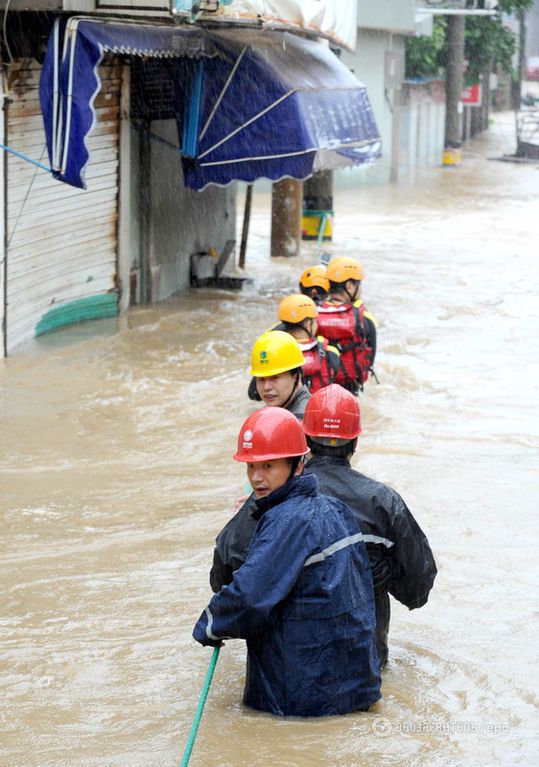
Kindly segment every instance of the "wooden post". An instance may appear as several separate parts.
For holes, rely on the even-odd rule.
[[[465,19],[464,15],[451,15],[448,17],[447,38],[446,95],[446,118],[445,141],[446,147],[459,147],[462,135],[460,106],[464,80],[463,76],[464,68],[464,41]]]
[[[290,257],[299,255],[300,249],[300,226],[302,211],[302,181],[287,178],[273,184],[272,191],[271,253],[271,257]]]

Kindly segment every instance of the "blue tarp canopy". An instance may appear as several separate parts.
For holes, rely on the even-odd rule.
[[[235,180],[251,182],[263,176],[274,181],[284,177],[307,178],[315,171],[372,162],[381,155],[381,141],[365,88],[324,44],[286,33],[245,30],[212,31],[199,29],[73,18],[63,26],[57,22],[50,39],[40,85],[40,96],[51,166],[56,178],[78,187],[85,187],[84,172],[89,159],[87,139],[96,121],[92,103],[100,89],[98,67],[106,53],[169,59],[174,92],[174,106],[186,186],[201,190],[208,184],[226,185]]]

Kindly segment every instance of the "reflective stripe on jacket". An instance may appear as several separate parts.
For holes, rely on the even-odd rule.
[[[339,501],[319,495],[317,479],[313,475],[294,478],[269,496],[256,502],[259,521],[244,564],[234,572],[232,583],[215,595],[195,626],[194,637],[203,644],[213,644],[221,638],[236,637],[247,639],[248,656],[244,703],[254,708],[280,715],[313,716],[341,714],[367,707],[380,698],[380,677],[374,638],[374,601],[369,562],[361,534],[350,510]]]

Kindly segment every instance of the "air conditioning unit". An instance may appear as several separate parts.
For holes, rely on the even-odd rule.
[[[425,6],[431,8],[458,9],[464,9],[468,7],[469,0],[425,0]]]
[[[424,0],[425,6],[431,8],[454,10],[460,9],[465,10],[494,10],[498,5],[498,0]]]
[[[187,11],[194,14],[201,12],[214,12],[218,10],[220,5],[219,0],[173,0],[172,5],[175,12],[183,11]]]

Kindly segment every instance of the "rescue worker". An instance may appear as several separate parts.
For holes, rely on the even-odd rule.
[[[302,367],[305,361],[298,343],[289,333],[278,330],[272,330],[261,335],[256,341],[252,349],[250,374],[254,377],[254,381],[249,388],[249,395],[251,399],[258,399],[263,401],[265,405],[284,407],[301,420],[310,394],[302,379]]]
[[[317,309],[313,300],[306,295],[294,294],[281,299],[278,309],[278,318],[282,324],[282,328],[296,339],[304,358],[302,369],[303,382],[312,393],[329,384],[336,378],[340,365],[340,358],[339,351],[322,336],[317,336]]]
[[[350,507],[363,533],[371,540],[367,545],[373,576],[377,617],[376,636],[377,650],[381,665],[386,663],[388,656],[388,636],[390,617],[390,594],[411,610],[421,607],[426,603],[437,572],[435,562],[427,539],[401,497],[395,490],[360,473],[351,468],[350,461],[356,449],[358,436],[361,432],[359,406],[356,398],[340,386],[333,384],[312,396],[306,408],[303,426],[312,455],[305,468],[306,473],[316,475],[323,493],[337,498]]]
[[[322,265],[315,265],[305,269],[300,278],[299,285],[299,291],[308,296],[316,303],[320,303],[328,297],[329,287],[329,282],[326,276],[326,267]]]
[[[338,257],[331,260],[326,269],[326,275],[329,282],[329,297],[318,306],[318,331],[331,343],[339,348],[341,355],[341,368],[335,380],[356,395],[362,389],[370,371],[374,376],[373,366],[376,353],[376,321],[373,315],[367,311],[360,295],[361,282],[364,278],[363,266],[356,259],[349,257]]]
[[[223,639],[240,638],[247,640],[247,669],[243,703],[252,708],[282,716],[328,716],[366,709],[380,698],[380,678],[374,638],[375,616],[372,582],[366,549],[351,510],[339,501],[320,495],[315,475],[302,476],[303,458],[308,451],[303,431],[297,419],[283,408],[262,408],[249,416],[240,430],[235,460],[247,463],[247,475],[256,496],[257,527],[243,565],[234,572],[232,582],[213,597],[195,625],[193,637],[203,645],[220,646]]]

